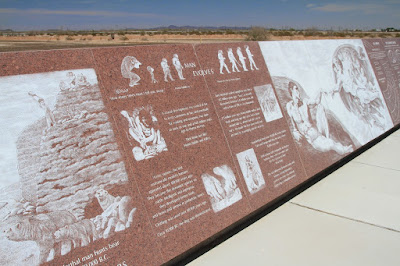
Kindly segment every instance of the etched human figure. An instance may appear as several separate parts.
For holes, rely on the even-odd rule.
[[[76,84],[77,82],[77,85],[82,86],[89,86],[90,84],[87,80],[86,76],[81,73],[79,74],[78,75],[76,80],[77,80]]]
[[[225,192],[220,181],[213,176],[206,173],[205,173],[201,175],[201,177],[207,193],[213,200],[217,202],[223,200],[225,196]]]
[[[135,57],[131,56],[127,56],[122,60],[121,67],[121,73],[124,78],[128,78],[130,81],[129,86],[132,87],[133,87],[140,84],[137,82],[139,82],[141,78],[135,73],[134,73],[131,71],[135,68],[139,69],[139,68],[141,64]]]
[[[96,191],[95,196],[99,204],[103,211],[101,214],[91,219],[99,233],[101,237],[106,238],[110,237],[114,232],[122,231],[130,227],[133,221],[134,215],[137,209],[133,205],[132,200],[130,196],[114,196],[108,193],[108,191],[104,189],[100,189]]]
[[[237,50],[237,54],[240,62],[242,66],[244,71],[248,71],[247,67],[246,66],[246,60],[245,62],[246,56],[245,58],[242,52],[240,47],[238,47]]]
[[[163,58],[161,62],[161,66],[163,70],[164,74],[164,81],[167,82],[168,82],[168,76],[172,82],[173,81],[175,80],[172,77],[171,73],[170,68],[169,66],[166,58]]]
[[[244,45],[247,56],[249,60],[250,65],[250,69],[253,71],[254,69],[259,70],[256,65],[253,58],[253,54],[252,54],[248,45]]]
[[[261,106],[264,113],[265,111],[268,115],[269,114],[276,112],[277,106],[273,92],[273,90],[271,89],[267,89],[269,90],[266,90],[263,96],[264,96],[262,99],[262,104]]]
[[[228,58],[232,66],[232,72],[240,72],[240,70],[238,68],[237,64],[239,64],[235,57],[233,53],[232,48],[228,48],[227,55],[228,53]]]
[[[359,58],[362,60],[367,60],[367,58],[364,52],[362,47],[360,45],[358,48]]]
[[[293,127],[293,136],[298,141],[303,138],[305,138],[307,142],[311,144],[313,148],[321,152],[334,151],[341,155],[349,153],[353,151],[352,145],[345,146],[340,143],[335,141],[329,137],[329,133],[323,136],[323,132],[329,132],[329,129],[324,127],[324,123],[327,126],[326,118],[324,112],[319,114],[317,109],[317,129],[312,125],[309,119],[309,112],[307,103],[300,98],[300,94],[298,90],[297,85],[292,82],[289,82],[288,89],[292,100],[287,103],[286,108]],[[322,108],[321,106],[316,108]],[[321,105],[320,101],[318,104]]]
[[[333,93],[339,93],[347,109],[355,114],[366,123],[374,127],[378,127],[383,131],[385,128],[385,119],[382,113],[383,105],[379,92],[375,85],[370,81],[368,81],[366,70],[363,65],[361,60],[356,52],[352,54],[350,49],[348,48],[342,50],[333,60],[332,66],[335,82]]]
[[[47,129],[48,129],[53,126],[56,125],[56,121],[54,116],[52,112],[45,102],[44,99],[31,92],[28,92],[28,93],[33,99],[37,101],[41,109],[43,109],[45,112],[45,120],[46,118]]]
[[[223,69],[227,69],[226,70],[229,74],[230,72],[225,62],[225,57],[223,56],[223,52],[224,51],[220,50],[218,52],[218,57],[220,65],[220,74],[224,74],[223,71]]]
[[[257,190],[262,184],[262,177],[255,166],[254,162],[246,155],[245,157],[246,173],[249,185],[249,188],[254,191],[255,190]]]
[[[72,72],[68,72],[67,75],[67,81],[70,89],[71,87],[72,89],[77,85],[76,78],[75,74]]]
[[[214,175],[215,174],[221,176],[224,180],[224,187],[223,185],[226,194],[228,197],[232,195],[235,190],[237,189],[236,178],[232,170],[226,165],[224,165],[217,167],[213,168]]]
[[[129,128],[128,132],[132,138],[138,142],[140,146],[137,146],[132,149],[132,152],[136,160],[138,161],[151,158],[155,156],[159,153],[167,150],[167,147],[164,138],[162,137],[159,129],[157,129],[154,123],[155,117],[151,116],[146,110],[142,110],[137,114],[132,117],[125,111],[121,111],[121,115],[127,119]]]
[[[173,57],[172,62],[178,74],[180,80],[185,80],[185,79],[182,72],[183,72],[183,67],[180,62],[179,59],[178,55],[176,54],[174,54]]]
[[[155,79],[154,72],[154,68],[153,68],[150,66],[148,66],[147,69],[150,74],[152,81],[152,83],[157,83],[159,82]]]

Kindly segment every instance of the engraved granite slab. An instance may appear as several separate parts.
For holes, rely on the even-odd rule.
[[[40,264],[59,265],[79,265],[103,263],[116,265],[122,263],[156,264],[161,263],[159,250],[155,242],[150,239],[151,231],[137,188],[132,186],[107,113],[102,98],[91,52],[87,49],[37,52],[0,53],[0,99],[2,140],[0,146],[0,152],[2,175],[0,179],[0,211],[1,227],[0,250],[3,265],[36,265]]]
[[[396,125],[400,123],[400,39],[398,38],[386,39],[363,39],[363,42],[370,61],[385,100],[394,124]]]
[[[150,237],[159,242],[166,262],[247,215],[251,210],[244,194],[244,186],[235,167],[202,75],[192,45],[166,45],[141,47],[93,49],[97,72],[103,85],[103,92],[124,157],[137,184],[145,205],[154,234]]]
[[[8,53],[0,53],[0,173],[0,253],[5,265],[158,265],[169,261],[212,238],[225,229],[293,188],[393,127],[400,119],[399,92],[400,70],[399,39],[373,40],[362,40],[220,43],[216,44],[139,46]]]
[[[236,164],[241,173],[240,178],[246,183],[246,193],[253,208],[258,208],[305,180],[305,174],[295,147],[289,128],[285,119],[267,68],[257,42],[245,42],[244,43],[195,45],[195,49],[202,68],[202,74],[206,81],[231,150],[234,155]]]
[[[348,154],[390,129],[393,125],[365,51],[361,40],[317,40],[319,41],[267,42],[261,42],[260,47],[272,77],[281,105],[285,107],[284,111],[303,162],[308,176],[313,175],[321,171]]]

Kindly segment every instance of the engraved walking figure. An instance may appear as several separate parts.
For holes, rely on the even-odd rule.
[[[242,52],[240,47],[238,47],[237,50],[237,54],[240,62],[242,66],[244,71],[248,71],[248,70],[246,66],[246,61],[245,63],[246,56],[245,58]]]
[[[248,45],[245,45],[245,50],[250,63],[250,68],[253,72],[254,69],[259,70],[256,65],[253,58],[254,55],[252,54]]]
[[[140,77],[132,71],[135,68],[139,69],[139,68],[141,64],[135,57],[131,56],[127,56],[122,60],[121,67],[121,73],[123,77],[129,79],[130,81],[129,86],[132,87],[139,85]]]
[[[56,124],[56,121],[54,116],[52,112],[45,102],[44,99],[31,92],[28,92],[28,94],[36,100],[41,108],[45,111],[45,116],[46,120],[47,128],[48,129]]]
[[[239,63],[236,59],[233,53],[232,48],[228,48],[228,53],[227,51],[229,61],[231,62],[232,66],[232,72],[240,72],[240,70],[238,68],[237,64],[239,64]]]
[[[179,59],[178,55],[176,54],[174,54],[173,57],[172,62],[178,74],[180,80],[185,80],[185,79],[182,72],[183,71],[183,67],[180,62]]]
[[[152,83],[157,83],[159,82],[155,79],[154,74],[154,68],[153,68],[150,66],[148,66],[147,69],[150,74],[152,81]]]
[[[229,74],[230,72],[225,62],[225,58],[226,59],[223,55],[223,51],[221,50],[220,50],[218,52],[218,57],[220,65],[220,74],[224,74],[223,71],[223,69],[227,69],[226,70]]]
[[[175,80],[173,79],[171,74],[169,64],[168,66],[167,59],[165,58],[163,58],[161,62],[161,66],[163,70],[164,74],[164,81],[167,82],[168,82],[168,76],[172,82],[173,81]]]

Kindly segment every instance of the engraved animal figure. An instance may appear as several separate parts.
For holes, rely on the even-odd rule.
[[[96,218],[102,222],[102,228],[107,221],[107,225],[102,235],[105,238],[109,237],[113,232],[121,231],[131,226],[133,219],[134,214],[137,210],[133,206],[131,197],[127,196],[122,197],[118,196],[117,197],[113,196],[103,189],[100,189],[96,191],[95,195],[102,209],[103,209],[102,218]],[[100,226],[96,225],[97,229]]]
[[[137,82],[139,82],[141,78],[136,74],[131,71],[135,68],[139,69],[139,68],[141,64],[135,57],[131,56],[127,56],[122,60],[121,69],[121,73],[124,78],[126,78],[130,79],[129,87],[133,87],[140,84]]]
[[[84,219],[75,223],[67,225],[57,230],[54,234],[56,243],[61,241],[70,240],[74,244],[74,248],[83,246],[87,246],[90,242],[95,241],[98,237],[96,229],[94,222],[88,219]]]
[[[67,211],[57,211],[53,212],[34,215],[17,215],[9,217],[2,222],[3,232],[8,240],[20,242],[23,241],[35,241],[39,247],[40,253],[39,259],[41,263],[45,263],[49,256],[50,252],[54,247],[54,256],[61,255],[61,242],[56,243],[54,236],[55,232],[66,225],[77,222],[76,216]]]

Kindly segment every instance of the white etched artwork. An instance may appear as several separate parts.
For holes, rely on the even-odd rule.
[[[223,54],[223,52],[224,51],[220,50],[218,52],[218,58],[220,66],[220,74],[224,74],[223,72],[224,68],[227,72],[227,73],[231,73],[230,72],[225,62],[225,58],[226,59]]]
[[[387,52],[387,56],[389,60],[392,64],[395,64],[399,62],[400,60],[400,49],[396,49],[396,50],[389,49]]]
[[[242,195],[237,185],[236,180],[234,173],[230,167],[226,165],[224,165],[213,168],[213,173],[203,173],[201,176],[204,186],[209,197],[211,202],[212,208],[214,212],[218,212],[228,207],[241,199]]]
[[[122,196],[124,197],[110,195],[107,190],[103,189],[96,190],[95,196],[103,212],[90,220],[95,224],[96,233],[98,234],[98,238],[108,238],[116,232],[122,231],[128,228],[132,225],[134,216],[136,209],[133,205],[132,200],[130,196]]]
[[[32,92],[28,92],[28,96],[29,95],[36,101],[37,101],[40,107],[40,108],[44,110],[47,127],[47,129],[48,129],[56,124],[56,121],[54,117],[53,113],[50,109],[46,104],[43,98],[42,98],[38,96],[34,93]]]
[[[132,152],[134,157],[136,161],[140,161],[145,159],[149,159],[154,157],[160,153],[168,150],[166,143],[164,139],[161,134],[158,124],[158,120],[154,114],[151,106],[147,106],[145,107],[136,108],[129,113],[129,112],[125,110],[121,111],[121,115],[126,118],[128,129],[128,138],[134,140]]]
[[[95,214],[87,214],[86,207],[103,199],[98,196],[117,186],[124,186],[128,184],[128,179],[113,131],[103,104],[94,69],[75,70],[3,77],[0,78],[0,90],[2,94],[0,98],[0,126],[2,130],[2,140],[0,144],[0,204],[0,243],[1,265],[38,265],[52,260],[99,239],[108,237],[131,226],[134,218],[135,211],[130,196],[111,196],[103,206],[93,209]]]
[[[283,117],[282,113],[280,108],[275,94],[273,88],[271,84],[265,84],[267,85],[253,87],[255,88],[254,89],[256,94],[266,122],[270,122],[279,119]]]
[[[227,55],[232,67],[232,72],[240,72],[240,71],[237,65],[240,63],[236,60],[236,59],[233,53],[233,52],[232,48],[228,48]]]
[[[183,67],[180,62],[179,59],[178,54],[174,54],[173,57],[172,62],[178,74],[179,79],[181,80],[185,80],[184,76],[183,75]]]
[[[157,83],[159,82],[155,79],[154,72],[154,68],[153,68],[150,66],[148,66],[147,69],[151,77],[152,83]]]
[[[248,71],[247,67],[246,66],[246,60],[245,62],[246,56],[245,58],[241,50],[241,47],[237,47],[237,54],[242,67],[244,71]]]
[[[253,60],[254,55],[252,54],[248,45],[244,45],[245,49],[249,62],[250,66],[250,68],[252,71],[257,70],[259,70],[256,65],[254,59]]]
[[[361,40],[329,40],[325,41],[293,42],[261,42],[260,46],[281,103],[288,115],[289,123],[294,137],[298,144],[303,145],[302,139],[311,145],[314,150],[322,152],[333,151],[341,155],[348,153],[373,139],[392,127],[393,125],[370,63],[365,55],[365,50]]]
[[[248,45],[244,45],[245,53],[246,51],[247,59],[244,55],[242,51],[242,47],[236,47],[236,53],[238,57],[239,61],[237,60],[233,51],[233,48],[228,48],[227,51],[227,56],[229,61],[231,65],[231,72],[225,62],[226,58],[225,59],[223,50],[218,50],[218,59],[220,67],[220,74],[224,74],[224,69],[228,74],[237,72],[241,72],[239,68],[240,67],[246,72],[248,71],[246,59],[248,60],[249,66],[251,71],[258,70],[259,70],[256,65],[254,59],[254,55],[252,54]]]
[[[163,58],[161,62],[161,66],[164,73],[164,81],[167,82],[168,82],[168,77],[171,81],[175,81],[174,80],[172,77],[169,65],[168,66],[168,62],[166,58]]]
[[[249,193],[253,194],[265,187],[265,181],[263,176],[255,153],[253,149],[251,148],[240,153],[236,154],[239,164],[247,186]]]
[[[332,67],[334,73],[335,87],[332,93],[339,95],[346,109],[358,117],[358,119],[368,126],[372,134],[376,136],[388,130],[392,125],[391,121],[389,122],[386,116],[387,110],[386,105],[383,99],[379,86],[371,69],[369,61],[364,57],[360,57],[354,46],[345,44],[338,47],[335,52],[333,59],[333,63]]]
[[[123,77],[129,79],[129,86],[132,87],[139,85],[139,82],[141,78],[137,74],[133,72],[134,68],[139,69],[141,64],[135,57],[131,56],[127,56],[122,60],[121,67],[121,73]]]
[[[315,150],[322,152],[333,151],[341,155],[349,153],[353,151],[353,145],[345,145],[331,138],[328,121],[326,115],[324,106],[321,104],[322,92],[320,94],[318,98],[313,102],[307,98],[301,99],[300,93],[296,84],[292,82],[289,82],[288,89],[291,100],[286,105],[286,110],[292,126],[292,134],[296,141],[300,141],[303,137]],[[310,117],[310,111],[311,106],[315,112],[315,116]]]

